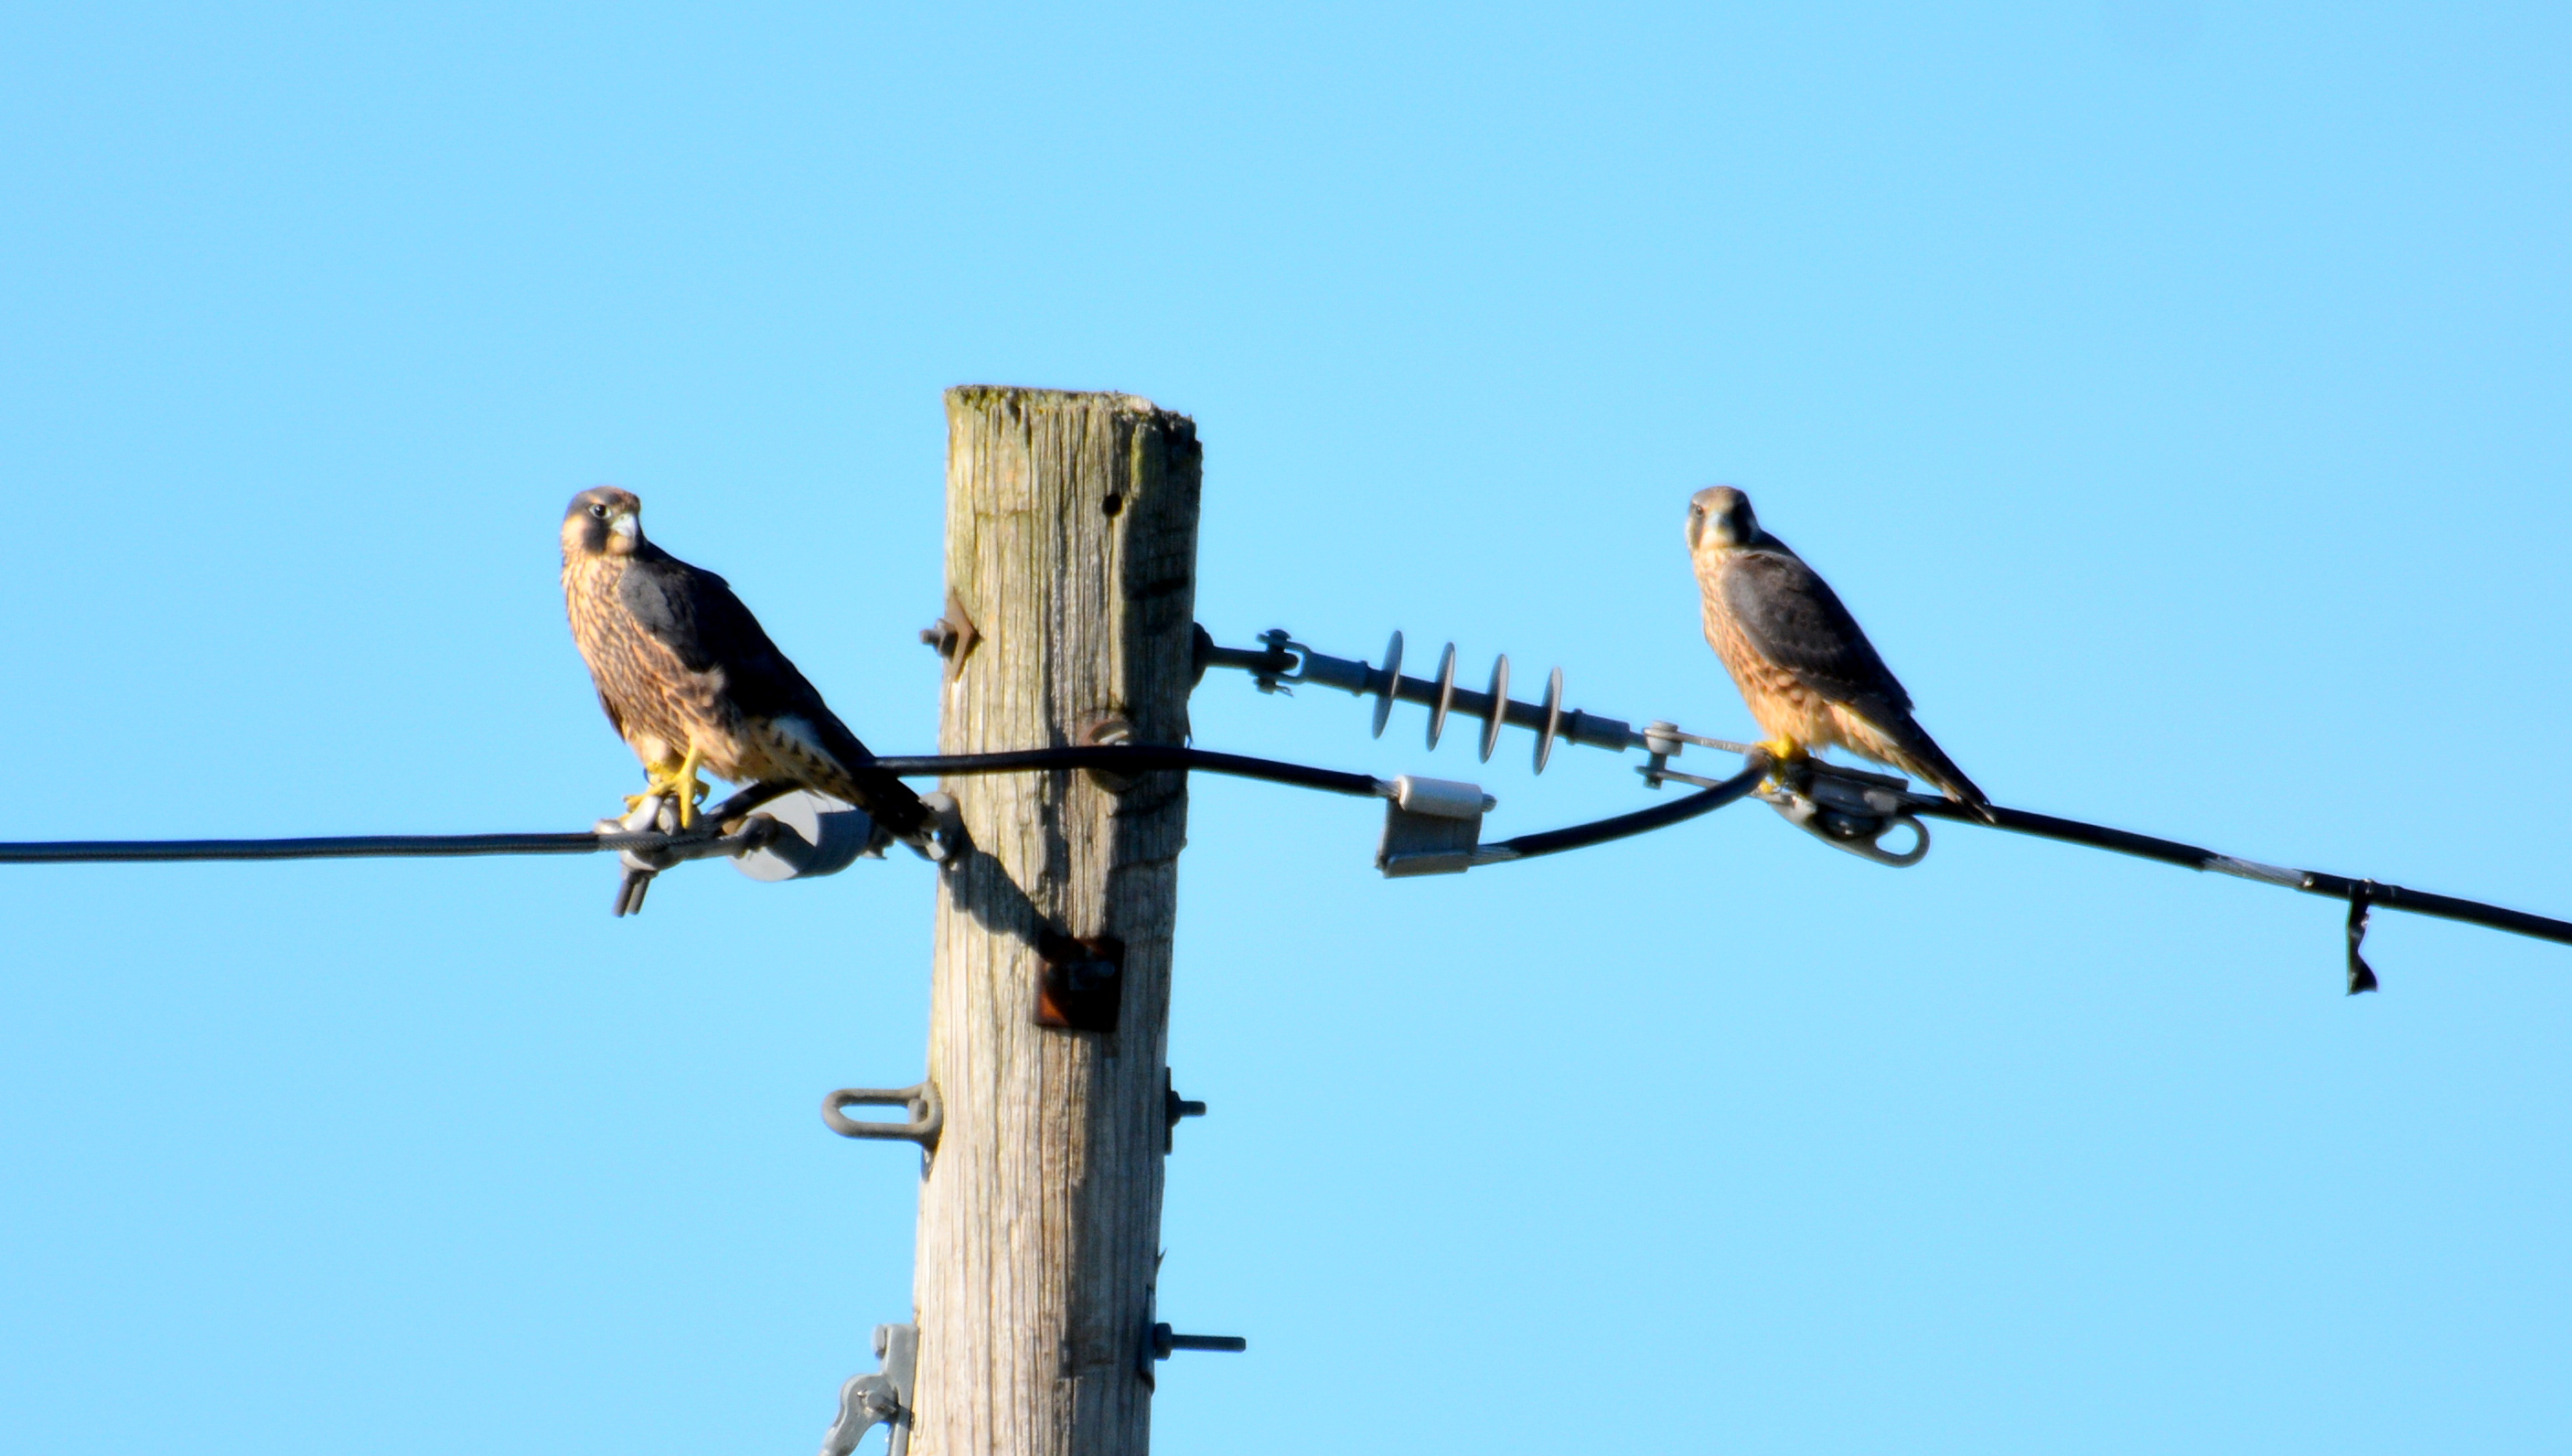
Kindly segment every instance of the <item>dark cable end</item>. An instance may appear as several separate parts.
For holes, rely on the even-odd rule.
[[[2360,880],[2352,885],[2349,894],[2349,911],[2346,924],[2347,996],[2352,996],[2379,991],[2379,981],[2360,952],[2367,931],[2377,887],[2371,880]]]

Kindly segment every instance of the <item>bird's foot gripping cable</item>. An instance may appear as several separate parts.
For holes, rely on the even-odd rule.
[[[688,813],[685,829],[678,796],[667,792],[649,795],[625,817],[598,820],[593,831],[614,844],[623,869],[612,912],[619,917],[639,913],[655,876],[684,861],[718,857],[741,857],[766,849],[783,838],[779,821],[772,813],[744,814],[732,811],[738,799],[711,815]]]
[[[639,912],[654,876],[688,860],[730,857],[748,877],[768,883],[836,874],[861,858],[880,858],[897,837],[865,811],[790,785],[762,783],[746,787],[717,806],[694,815],[693,827],[681,829],[673,795],[654,795],[624,818],[600,820],[594,830],[617,851],[624,870],[613,907],[619,917]],[[948,869],[961,863],[971,846],[955,799],[942,791],[921,796],[932,817],[919,833],[903,840],[925,859]]]
[[[1670,769],[1667,765],[1690,744],[1741,754],[1746,764],[1765,767],[1765,779],[1755,794],[1787,820],[1833,847],[1878,864],[1899,868],[1918,864],[1927,854],[1931,837],[1914,813],[1907,779],[1835,765],[1801,752],[1786,758],[1769,745],[1742,744],[1690,735],[1667,722],[1653,721],[1637,736],[1650,757],[1636,771],[1651,789],[1671,781],[1711,790],[1721,781]],[[1881,839],[1898,827],[1911,830],[1911,846],[1898,852],[1884,849]]]

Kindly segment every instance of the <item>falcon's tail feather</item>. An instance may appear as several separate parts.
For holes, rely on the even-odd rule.
[[[890,773],[874,768],[855,768],[836,778],[841,780],[823,786],[824,792],[858,806],[900,839],[914,842],[932,830],[932,815],[914,790]]]
[[[895,775],[874,766],[874,756],[849,729],[825,708],[810,723],[822,753],[806,756],[812,788],[860,808],[902,841],[918,843],[935,830],[934,817],[916,792]]]
[[[1967,809],[1989,825],[1998,821],[1988,798],[1906,713],[1886,736],[1894,752],[1893,763],[1905,773],[1930,783],[1949,799]]]

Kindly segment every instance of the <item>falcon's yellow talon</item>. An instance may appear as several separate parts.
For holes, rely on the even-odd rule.
[[[667,788],[676,795],[680,825],[683,830],[694,826],[696,807],[707,795],[708,787],[697,777],[702,755],[693,745],[668,779]]]
[[[1770,772],[1765,781],[1766,787],[1791,791],[1798,790],[1804,779],[1806,766],[1812,761],[1810,751],[1794,738],[1781,736],[1755,745],[1770,757]]]
[[[697,775],[702,756],[693,747],[683,758],[647,767],[647,788],[642,794],[623,796],[629,813],[639,808],[650,798],[668,798],[676,800],[682,829],[693,825],[696,807],[709,793],[708,787]]]

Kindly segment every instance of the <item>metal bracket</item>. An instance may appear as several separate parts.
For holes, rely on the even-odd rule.
[[[1116,1029],[1121,1008],[1124,943],[1116,937],[1073,938],[1048,929],[1038,933],[1037,949],[1041,962],[1034,1022],[1039,1026],[1080,1032],[1113,1033]]]
[[[1376,859],[1377,866],[1387,878],[1465,872],[1474,862],[1483,815],[1498,803],[1475,784],[1402,776],[1394,781],[1394,794],[1388,799],[1384,832]]]
[[[1720,780],[1669,770],[1666,766],[1670,759],[1678,757],[1690,743],[1744,756],[1758,750],[1758,746],[1684,733],[1673,723],[1655,720],[1647,725],[1638,737],[1648,756],[1648,762],[1637,770],[1648,788],[1658,790],[1664,782],[1674,781],[1702,788],[1715,786]]]
[[[1930,836],[1923,822],[1904,809],[1908,780],[1808,761],[1785,772],[1784,781],[1761,789],[1758,796],[1787,820],[1835,848],[1879,864],[1899,868],[1918,864],[1930,848]],[[1909,848],[1898,853],[1884,849],[1879,840],[1897,827],[1907,828],[1916,837]]]
[[[868,1431],[878,1423],[889,1426],[888,1456],[906,1456],[911,1432],[919,1331],[915,1324],[884,1324],[874,1327],[874,1347],[882,1366],[880,1371],[852,1376],[841,1388],[839,1415],[825,1437],[818,1456],[850,1456]]]
[[[1224,648],[1215,643],[1202,624],[1192,624],[1191,663],[1191,688],[1200,683],[1208,667],[1219,665],[1238,668],[1250,672],[1262,692],[1278,691],[1277,675],[1294,669],[1297,661],[1284,645],[1288,638],[1281,628],[1263,636],[1264,647],[1258,651]]]
[[[1110,713],[1094,718],[1081,736],[1083,743],[1099,746],[1118,746],[1132,744],[1136,739],[1131,721],[1122,716]],[[1131,789],[1136,781],[1132,776],[1094,767],[1086,771],[1091,781],[1109,793],[1120,795]]]
[[[822,1117],[833,1131],[850,1138],[917,1141],[925,1150],[935,1150],[943,1127],[943,1103],[934,1082],[926,1079],[921,1084],[901,1089],[841,1089],[825,1096]],[[910,1112],[910,1120],[901,1123],[855,1119],[846,1115],[845,1108],[857,1105],[905,1106]]]
[[[980,634],[952,586],[946,595],[944,615],[921,632],[921,640],[935,649],[945,661],[945,677],[950,683],[955,680],[966,659],[980,639]]]

